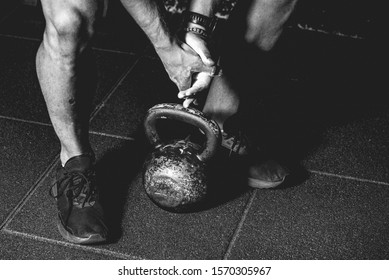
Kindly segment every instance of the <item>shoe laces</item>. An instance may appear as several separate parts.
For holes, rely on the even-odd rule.
[[[242,131],[238,130],[233,134],[229,134],[224,131],[222,131],[223,142],[223,146],[229,149],[229,157],[233,154],[237,154],[242,155],[247,154],[247,150],[249,143],[248,136],[247,138],[246,134],[242,133]]]
[[[72,201],[72,206],[76,206],[80,208],[84,208],[86,206],[93,206],[95,199],[96,189],[94,188],[93,179],[94,175],[93,171],[89,171],[85,173],[78,171],[71,171],[64,173],[61,179],[60,179],[52,185],[49,192],[52,197],[57,198],[62,196],[66,190],[65,194],[70,201]],[[54,194],[55,187],[58,187],[57,194]]]

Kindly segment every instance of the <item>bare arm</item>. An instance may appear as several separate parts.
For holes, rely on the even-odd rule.
[[[221,2],[223,0],[192,0],[190,4],[189,10],[193,12],[195,12],[201,14],[205,16],[212,17],[214,14],[216,10],[216,9]]]
[[[197,75],[195,80],[192,86],[188,89],[179,92],[178,96],[180,99],[184,99],[183,105],[187,107],[193,102],[195,101],[195,96],[199,93],[204,92],[209,86],[213,78],[206,72],[202,72]],[[208,42],[201,37],[193,33],[189,32],[185,34],[184,39],[185,43],[189,45],[201,57],[202,61],[210,64],[215,65],[216,58],[212,57],[209,47]],[[210,18],[213,17],[219,4],[220,4],[222,0],[192,0],[188,10]],[[199,25],[195,23],[189,22],[188,26],[202,29],[205,30],[207,29],[203,26]]]
[[[202,72],[213,73],[214,68],[212,63],[204,64],[199,55],[188,45],[179,41],[173,34],[171,34],[166,23],[166,12],[162,2],[157,0],[122,0],[123,5],[149,38],[161,60],[171,80],[176,83],[180,91],[190,88],[191,84],[191,77],[193,73]]]

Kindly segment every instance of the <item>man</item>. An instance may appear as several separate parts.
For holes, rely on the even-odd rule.
[[[88,137],[88,129],[90,98],[94,91],[93,74],[93,67],[88,48],[96,20],[103,9],[103,0],[69,0],[59,1],[41,0],[46,22],[44,38],[37,55],[37,73],[55,131],[61,143],[61,160],[62,166],[57,173],[57,182],[52,189],[52,194],[57,200],[59,221],[58,226],[63,237],[71,242],[83,244],[102,242],[107,240],[108,230],[104,223],[103,212],[98,199],[98,193],[95,185],[93,164],[94,158]],[[158,1],[146,0],[121,0],[124,6],[150,39],[166,70],[180,90],[178,97],[185,99],[184,106],[188,106],[195,99],[195,95],[208,87],[215,70],[215,65],[205,39],[212,28],[207,19],[203,21],[192,15],[187,18],[183,39],[187,44],[183,44],[170,34],[164,20],[163,9]],[[225,43],[226,47],[222,54],[222,64],[226,69],[226,74],[214,80],[203,111],[211,118],[217,121],[222,129],[226,132],[226,124],[238,111],[243,91],[233,85],[243,83],[234,81],[233,76],[243,69],[234,69],[234,60],[239,60],[242,55],[239,40],[242,35],[244,43],[254,44],[260,52],[270,50],[278,39],[284,24],[294,6],[295,0],[257,0],[238,2],[236,20],[230,20],[232,37],[227,33]],[[250,153],[252,160],[249,165],[248,184],[253,187],[263,188],[274,187],[282,183],[287,175],[287,170],[273,161],[257,162],[258,157],[252,150],[242,149],[243,145],[236,145],[240,140],[223,132],[223,145],[240,154]],[[206,17],[212,16],[220,0],[193,0],[190,10]],[[192,85],[191,75],[198,72],[197,78]],[[244,33],[238,26],[247,21]],[[248,2],[253,4],[247,9],[238,8],[247,6]]]
[[[89,142],[88,133],[89,116],[91,108],[91,99],[95,90],[95,74],[93,60],[90,54],[90,42],[95,30],[96,22],[107,3],[103,0],[63,0],[59,1],[41,0],[43,11],[46,21],[46,26],[42,43],[37,53],[36,64],[38,77],[52,124],[61,144],[60,158],[62,165],[57,172],[57,181],[51,190],[52,196],[56,198],[59,218],[58,227],[61,234],[65,239],[74,243],[87,244],[107,241],[108,230],[105,224],[103,211],[99,201],[94,172],[94,155]],[[212,74],[214,70],[214,62],[210,60],[202,61],[200,56],[187,45],[181,42],[170,33],[166,25],[162,1],[144,0],[122,0],[123,5],[147,35],[164,65],[169,76],[176,84],[181,91],[190,88],[192,72],[201,72]]]

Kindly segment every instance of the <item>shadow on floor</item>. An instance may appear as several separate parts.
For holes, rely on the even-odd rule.
[[[99,159],[96,165],[96,172],[99,182],[101,190],[100,192],[102,204],[105,210],[107,225],[111,232],[110,242],[116,242],[122,237],[122,221],[127,200],[129,189],[131,183],[141,171],[143,162],[147,151],[145,143],[141,138],[136,138],[141,140],[131,141],[126,141],[124,145],[115,148],[104,153],[103,157]]]

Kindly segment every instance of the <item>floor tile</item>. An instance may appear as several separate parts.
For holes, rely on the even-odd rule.
[[[389,205],[389,191],[388,186],[316,175],[312,175],[308,182],[298,187],[279,190],[258,191],[233,249],[228,259],[374,259],[387,259],[389,255],[389,225],[388,221]]]
[[[146,112],[149,108],[158,103],[169,102],[176,102],[180,100],[176,97],[178,91],[174,84],[169,79],[160,61],[159,60],[143,58],[137,65],[116,90],[114,96],[108,100],[104,107],[94,119],[91,125],[92,130],[101,132],[130,137],[139,129],[143,121]]]
[[[244,209],[250,193],[245,192],[214,204],[209,208],[199,212],[188,214],[174,214],[161,209],[154,205],[146,195],[142,187],[139,173],[144,155],[140,143],[99,136],[92,136],[92,143],[95,148],[98,159],[97,168],[102,188],[103,202],[107,210],[108,222],[112,231],[113,243],[96,247],[143,259],[222,259]],[[31,234],[55,240],[62,240],[56,228],[56,213],[54,201],[48,197],[49,179],[46,179],[37,189],[21,210],[6,228],[19,232]],[[225,196],[221,192],[221,197]]]
[[[49,123],[49,119],[36,74],[35,65],[35,57],[39,42],[20,39],[0,37],[0,42],[1,48],[5,51],[0,52],[0,73],[2,73],[0,80],[0,90],[3,92],[0,107],[0,115],[42,122]],[[119,79],[131,66],[135,61],[135,57],[131,55],[126,54],[101,51],[95,51],[98,78],[97,79],[97,92],[93,102],[96,106],[111,89]]]
[[[124,8],[119,1],[110,1],[106,16],[101,21],[96,30],[96,35],[94,39],[93,46],[100,48],[120,51],[141,54],[148,48],[151,46],[150,42],[144,33]]]
[[[387,139],[389,138],[389,112],[381,115],[330,128],[323,134],[322,143],[317,149],[314,154],[310,155],[305,161],[305,165],[310,169],[343,175],[389,183],[389,167],[388,163],[389,151],[389,147]]]
[[[122,252],[131,252],[136,255],[148,259],[222,259],[244,208],[247,197],[243,196],[226,204],[213,209],[193,214],[172,214],[158,208],[150,202],[142,190],[140,177],[131,190],[128,202],[129,206],[125,214],[123,237],[116,246],[112,246],[113,249]]]
[[[0,53],[0,71],[2,74],[0,80],[0,86],[2,93],[2,101],[0,105],[0,115],[39,121],[48,121],[48,117],[47,112],[37,79],[35,67],[35,57],[39,42],[0,37],[0,43],[2,51]]]
[[[22,237],[12,234],[2,232],[0,235],[0,242],[1,246],[0,251],[0,260],[95,260],[118,259],[113,257],[89,251],[85,251],[78,248],[78,249],[73,248],[36,240],[29,238]]]
[[[43,16],[42,10],[39,5],[38,7],[27,5],[21,5],[13,12],[12,16],[9,16],[6,20],[1,23],[0,28],[0,34],[24,37],[34,39],[42,39],[43,35],[44,25],[45,24]]]
[[[0,223],[3,223],[5,219],[33,186],[44,171],[54,159],[59,151],[59,145],[51,128],[42,126],[33,125],[21,122],[12,121],[0,118],[0,201]]]
[[[6,1],[1,1],[0,6],[0,25],[2,21],[6,19],[19,4],[20,3],[16,3],[16,1],[8,0],[4,0]]]

